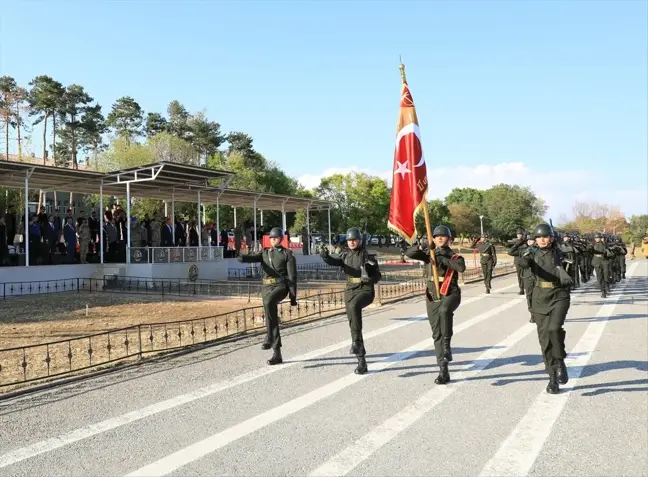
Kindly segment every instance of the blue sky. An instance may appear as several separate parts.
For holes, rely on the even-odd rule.
[[[360,169],[390,179],[400,87],[398,59],[402,54],[419,117],[432,197],[444,197],[453,186],[488,187],[500,181],[530,186],[551,205],[547,217],[569,215],[574,200],[591,200],[618,205],[628,214],[648,212],[647,6],[645,1],[428,1],[410,2],[364,1],[185,1],[147,0],[74,2],[66,0],[35,1],[15,0],[2,8],[0,74],[14,76],[22,85],[38,74],[47,74],[64,83],[80,83],[108,111],[115,99],[126,94],[135,98],[146,111],[164,112],[169,101],[176,98],[191,111],[203,110],[226,130],[241,130],[253,136],[256,149],[307,185],[316,185],[323,174]],[[41,144],[34,138],[35,153]]]

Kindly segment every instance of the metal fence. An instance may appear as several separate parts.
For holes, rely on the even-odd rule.
[[[344,271],[339,267],[334,267],[326,268],[322,267],[309,269],[310,268],[298,269],[298,276],[300,281],[345,281],[345,276]],[[249,267],[245,268],[228,268],[228,280],[235,281],[243,281],[260,280],[262,273],[260,267]],[[424,273],[420,270],[407,273],[389,272],[381,271],[382,281],[397,282],[409,280],[422,277]]]
[[[261,305],[219,315],[193,319],[136,325],[95,334],[28,346],[23,346],[0,350],[0,389],[45,379],[72,375],[82,371],[105,366],[115,362],[142,359],[145,355],[165,352],[218,341],[222,339],[265,329],[265,315]],[[332,316],[344,310],[344,291],[340,290],[320,293],[298,299],[298,305],[292,308],[286,300],[279,305],[279,313],[282,324]],[[377,287],[375,303],[384,303],[410,297],[422,292],[427,284],[424,280],[414,280],[406,283],[396,284],[383,284]]]
[[[13,297],[69,292],[85,292],[89,293],[108,292],[170,296],[205,296],[237,298],[259,298],[261,293],[261,284],[253,280],[260,280],[260,275],[247,279],[220,281],[202,280],[190,281],[186,279],[155,278],[106,275],[102,278],[74,278],[66,279],[0,283],[0,295],[3,300]],[[328,286],[335,284],[344,285],[344,276],[338,268],[330,269],[304,266],[304,269],[299,271],[300,286],[297,286],[301,293],[307,293],[321,289],[314,282],[320,281],[331,282]],[[423,271],[411,274],[384,272],[382,283],[398,283],[425,277]],[[481,268],[468,268],[460,277],[461,282],[482,278]],[[505,274],[515,270],[512,262],[498,264],[494,269],[493,276]]]

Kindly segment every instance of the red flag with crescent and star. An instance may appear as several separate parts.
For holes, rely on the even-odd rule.
[[[402,88],[394,156],[392,185],[388,227],[412,244],[416,236],[415,219],[425,200],[428,188],[426,165],[422,149],[418,121],[413,99],[406,80],[403,67],[401,64]]]

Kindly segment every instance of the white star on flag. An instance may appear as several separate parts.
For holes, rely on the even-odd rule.
[[[402,178],[403,180],[405,176],[405,174],[412,172],[404,165],[407,163],[402,163],[398,161],[397,160],[398,168],[395,170],[394,175],[395,175],[400,173]]]

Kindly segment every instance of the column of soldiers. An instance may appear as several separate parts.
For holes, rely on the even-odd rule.
[[[606,297],[611,285],[625,278],[625,246],[620,238],[599,234],[592,237],[556,233],[550,224],[540,223],[530,234],[520,227],[517,231],[517,236],[508,252],[514,258],[521,296],[525,294],[531,322],[537,325],[539,343],[549,381],[546,391],[551,394],[558,394],[560,385],[568,382],[565,344],[566,332],[564,325],[571,303],[571,292],[582,283],[587,283],[594,273],[601,289],[602,296]],[[458,284],[458,275],[466,270],[465,259],[451,249],[452,235],[448,226],[440,225],[434,228],[431,244],[424,238],[404,253],[409,257],[424,263],[428,280],[425,292],[427,316],[431,327],[439,373],[434,382],[440,386],[450,382],[449,363],[453,360],[451,347],[454,314],[461,303],[461,290]],[[334,257],[325,246],[320,253],[325,263],[342,268],[346,276],[345,304],[351,335],[351,353],[357,357],[358,364],[354,372],[361,375],[367,372],[366,351],[362,333],[362,310],[371,304],[375,297],[375,285],[382,278],[375,256],[369,255],[360,230],[353,226],[346,232],[347,247]],[[263,298],[267,327],[263,349],[274,349],[268,364],[274,365],[282,362],[278,309],[278,303],[290,295],[291,306],[297,305],[297,274],[295,258],[290,251],[282,248],[283,231],[277,227],[270,231],[271,247],[258,253],[239,256],[239,261],[261,263],[263,274]],[[478,245],[486,292],[490,293],[493,268],[497,261],[495,249],[487,234],[483,234]],[[432,265],[433,256],[438,278],[438,296]]]

